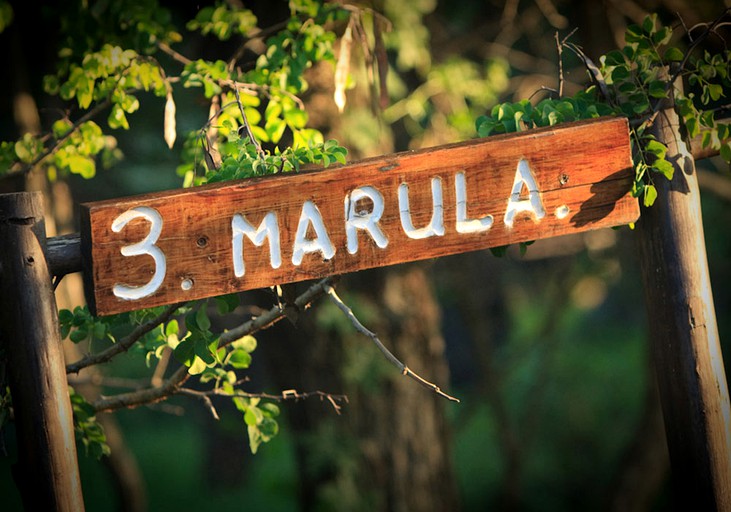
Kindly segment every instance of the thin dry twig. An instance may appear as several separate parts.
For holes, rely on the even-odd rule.
[[[559,33],[557,30],[555,33],[555,38],[557,50],[558,70],[558,97],[559,99],[563,97],[564,89],[564,81],[563,62],[562,58],[563,48],[566,44],[568,40],[579,28],[575,28],[561,40],[559,40]]]
[[[186,395],[193,396],[201,400],[209,411],[215,420],[220,420],[220,418],[215,407],[212,402],[207,393],[185,388],[179,389],[179,393]]]
[[[216,396],[230,398],[234,397],[251,398],[259,398],[278,402],[289,401],[296,401],[305,400],[314,397],[319,397],[321,401],[327,400],[331,405],[337,414],[340,415],[342,407],[341,403],[349,403],[348,397],[344,395],[328,393],[320,390],[308,392],[299,392],[295,389],[291,389],[283,391],[279,394],[263,393],[251,393],[238,390],[233,393],[227,393],[218,388],[202,391],[183,388],[180,393],[199,398],[204,401],[207,407],[211,412],[215,419],[219,419],[214,406],[209,397]]]
[[[390,363],[397,367],[402,374],[410,377],[423,386],[433,391],[437,394],[451,401],[460,402],[460,400],[444,392],[436,385],[423,378],[414,372],[398,359],[385,347],[376,334],[365,327],[357,318],[352,311],[342,300],[337,294],[332,286],[326,285],[324,290],[332,301],[348,318],[357,331],[368,337],[376,346]]]
[[[244,126],[248,137],[251,143],[255,146],[257,153],[260,157],[265,154],[260,144],[256,138],[253,133],[240,98],[238,85],[234,84],[233,88],[237,104],[238,104],[239,110],[243,119]]]

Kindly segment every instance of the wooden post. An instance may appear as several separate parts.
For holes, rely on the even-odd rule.
[[[638,223],[639,245],[653,356],[659,385],[673,475],[673,486],[678,502],[677,510],[731,510],[731,428],[728,390],[720,346],[705,247],[699,192],[694,160],[680,136],[679,121],[672,108],[661,112],[653,127],[654,135],[668,146],[667,158],[674,163],[675,171],[671,182],[659,176],[654,179],[658,192],[657,200],[651,208],[645,208]]]
[[[57,310],[49,273],[44,254],[45,231],[41,193],[13,193],[0,195],[0,239],[3,245],[0,254],[0,291],[2,340],[7,357],[9,385],[12,395],[20,459],[13,472],[26,510],[46,510],[77,512],[84,510],[68,387],[59,331]]]

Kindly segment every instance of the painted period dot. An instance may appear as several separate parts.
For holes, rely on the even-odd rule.
[[[568,206],[564,205],[563,205],[561,206],[560,206],[556,209],[555,214],[558,219],[562,219],[566,217],[569,214],[570,210]]]
[[[181,289],[185,291],[189,291],[193,286],[193,280],[189,278],[186,278],[182,280],[181,285]]]

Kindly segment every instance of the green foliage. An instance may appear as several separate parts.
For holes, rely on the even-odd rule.
[[[290,4],[291,17],[282,28],[266,39],[267,51],[258,58],[252,69],[242,70],[225,61],[200,59],[187,61],[177,77],[160,65],[155,54],[168,49],[168,45],[181,40],[181,36],[172,25],[169,12],[153,1],[118,3],[126,9],[101,4],[90,10],[78,6],[79,16],[64,18],[65,29],[89,28],[87,38],[80,41],[70,38],[61,51],[58,72],[44,78],[44,91],[76,105],[88,114],[76,120],[66,117],[56,120],[50,134],[35,136],[26,133],[16,142],[0,142],[0,174],[17,171],[25,172],[36,165],[42,165],[52,179],[72,173],[87,178],[95,177],[100,159],[102,167],[108,168],[122,157],[115,138],[103,132],[98,124],[85,118],[106,111],[106,124],[110,130],[130,128],[130,116],[140,108],[139,94],[146,91],[158,97],[167,96],[169,104],[174,105],[174,84],[179,82],[184,88],[200,88],[205,99],[219,98],[224,107],[213,121],[221,136],[201,145],[198,130],[189,134],[183,150],[183,162],[178,170],[185,186],[212,181],[297,169],[303,164],[313,163],[327,165],[332,161],[344,162],[345,150],[326,142],[317,130],[307,127],[308,117],[297,95],[307,90],[307,83],[302,74],[316,62],[333,60],[334,33],[323,26],[327,23],[346,17],[348,13],[338,5],[310,0],[292,0]],[[188,29],[225,40],[235,37],[250,37],[258,31],[257,20],[251,11],[221,3],[204,8],[186,25]],[[288,147],[254,159],[246,158],[247,152],[233,137],[245,123],[244,115],[257,142],[279,144],[287,129],[293,138]],[[214,145],[226,163],[222,170],[209,164],[201,172],[208,143]],[[171,147],[174,140],[174,114],[165,113],[166,140]],[[243,160],[246,169],[237,172],[230,165]],[[107,23],[114,25],[115,30],[99,30]],[[172,139],[168,139],[168,129],[173,129]],[[95,41],[103,42],[95,51]]]
[[[13,17],[13,11],[12,7],[8,2],[4,1],[0,1],[0,34],[12,23]]]
[[[221,3],[217,3],[216,6],[210,6],[202,8],[193,19],[186,24],[187,29],[193,31],[198,30],[205,35],[210,33],[221,40],[228,40],[234,33],[243,37],[249,37],[251,33],[257,26],[257,19],[251,11],[246,9],[231,9],[228,5]]]
[[[259,153],[256,146],[246,137],[232,136],[227,145],[227,157],[223,161],[220,169],[206,173],[206,181],[210,183],[220,181],[245,178],[282,172],[299,171],[303,165],[313,164],[327,167],[334,161],[345,165],[347,150],[333,140],[302,147],[288,147],[282,152],[277,147],[273,154],[269,152]]]
[[[96,412],[93,406],[87,402],[85,398],[76,392],[73,387],[69,387],[70,398],[73,414],[74,426],[76,438],[84,447],[86,455],[100,459],[102,456],[110,454],[110,449],[106,441],[106,437],[103,428],[98,422],[96,416]]]
[[[249,443],[251,451],[255,454],[262,443],[268,442],[279,432],[279,426],[275,418],[279,415],[279,407],[273,403],[261,402],[260,398],[250,398],[238,396],[233,398],[233,401],[239,411],[243,413],[243,418],[246,425],[249,438]]]
[[[634,197],[642,198],[644,206],[652,206],[657,196],[654,180],[658,175],[672,180],[673,166],[666,158],[667,147],[647,131],[658,112],[671,100],[683,123],[687,138],[702,135],[702,146],[718,150],[726,161],[731,163],[730,125],[715,121],[713,107],[731,91],[731,51],[711,55],[707,50],[697,57],[692,54],[693,47],[686,51],[670,45],[674,30],[658,23],[656,14],[645,17],[643,24],[629,26],[625,35],[626,45],[620,50],[613,50],[600,58],[600,68],[587,61],[587,67],[594,83],[572,97],[543,100],[534,105],[527,100],[496,105],[488,115],[480,116],[475,123],[479,136],[520,131],[541,126],[551,126],[564,122],[610,115],[618,115],[630,118],[635,178],[631,191]],[[687,78],[690,92],[684,93],[673,86],[678,78]],[[585,58],[579,49],[569,44],[569,48]]]
[[[266,50],[249,68],[239,69],[235,60],[188,59],[173,51],[169,46],[183,39],[171,22],[170,13],[153,0],[138,2],[99,3],[89,10],[83,5],[71,5],[71,15],[62,17],[62,25],[69,35],[78,32],[86,37],[65,39],[56,73],[44,78],[44,91],[70,104],[69,113],[55,120],[46,135],[24,135],[17,140],[0,142],[0,173],[25,172],[40,165],[52,179],[72,174],[94,178],[99,162],[106,168],[121,157],[115,137],[105,131],[131,128],[131,115],[140,109],[140,95],[147,94],[166,98],[164,139],[172,149],[175,138],[174,97],[176,87],[200,91],[202,97],[221,107],[201,128],[188,133],[182,148],[182,163],[178,169],[184,186],[300,170],[303,165],[345,164],[347,151],[335,141],[324,141],[320,132],[308,126],[308,116],[298,96],[308,89],[303,73],[317,62],[333,61],[335,34],[324,26],[349,14],[337,4],[311,0],[290,0],[290,17],[279,29],[267,33]],[[249,368],[257,341],[250,335],[222,345],[209,316],[209,301],[200,301],[178,309],[178,317],[164,322],[158,320],[164,309],[156,308],[103,318],[94,318],[84,306],[58,312],[62,337],[75,343],[88,342],[89,348],[123,342],[129,354],[143,357],[148,367],[155,365],[169,352],[216,395],[230,396],[242,413],[253,452],[276,435],[278,408],[236,389],[242,381],[235,373]],[[185,28],[223,41],[255,37],[261,30],[252,11],[220,2],[201,9]],[[97,456],[108,451],[92,405],[73,392],[77,434],[89,452]],[[237,296],[214,298],[219,314],[228,314],[238,306]],[[163,68],[158,58],[164,52],[180,64],[178,71]],[[139,337],[133,334],[149,322],[160,322]],[[93,118],[106,116],[106,128],[99,125]],[[219,163],[210,159],[213,150],[221,157]]]
[[[86,306],[78,306],[72,311],[65,309],[59,310],[59,317],[60,333],[62,340],[67,338],[74,343],[79,343],[84,341],[89,342],[96,340],[108,340],[114,343],[116,340],[112,333],[112,325],[120,320],[116,317],[102,318],[94,317]]]
[[[123,156],[111,131],[131,129],[132,115],[140,109],[142,94],[166,98],[164,139],[172,149],[175,138],[174,99],[176,87],[199,91],[202,97],[221,107],[216,114],[186,136],[178,170],[184,186],[300,170],[303,165],[345,164],[347,151],[334,140],[325,141],[320,132],[308,126],[308,116],[298,96],[308,89],[304,73],[317,62],[334,62],[333,46],[336,36],[326,25],[349,16],[339,4],[313,0],[290,0],[290,18],[276,30],[267,31],[266,51],[245,69],[238,68],[236,60],[187,59],[169,47],[182,40],[169,12],[155,0],[99,2],[88,8],[86,2],[70,4],[60,16],[63,42],[56,72],[43,78],[44,91],[67,103],[68,111],[54,121],[46,134],[24,134],[18,140],[0,142],[0,175],[42,167],[52,180],[75,174],[87,179],[95,176],[99,166],[108,168]],[[212,393],[232,397],[243,415],[253,453],[278,432],[277,407],[240,394],[236,387],[241,381],[234,372],[248,369],[257,342],[251,335],[222,346],[209,316],[207,300],[178,309],[182,324],[176,318],[157,325],[124,348],[132,355],[142,356],[149,368],[169,352],[204,384],[212,384]],[[94,318],[84,306],[58,312],[62,338],[104,350],[134,334],[134,330],[159,317],[161,307],[103,318]],[[245,40],[263,33],[253,12],[221,2],[203,8],[185,25],[188,30],[222,40]],[[89,452],[97,456],[108,452],[92,406],[72,391],[77,433]],[[220,315],[232,312],[239,303],[236,295],[214,299]],[[11,21],[12,9],[0,2],[0,30]],[[177,67],[160,65],[160,54],[173,58]],[[209,158],[213,150],[221,157],[218,163]],[[96,121],[103,115],[107,119],[104,127]]]

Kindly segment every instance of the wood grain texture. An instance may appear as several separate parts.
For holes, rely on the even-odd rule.
[[[84,505],[79,472],[71,406],[59,331],[58,314],[50,277],[43,250],[45,231],[42,193],[0,193],[0,238],[4,246],[0,254],[0,267],[4,270],[0,285],[0,301],[4,306],[0,312],[0,342],[6,354],[8,383],[12,395],[18,450],[18,462],[13,472],[26,510],[51,510],[65,512],[83,512]]]
[[[656,180],[658,198],[652,207],[644,209],[637,229],[639,250],[653,359],[663,409],[668,447],[672,468],[674,503],[677,510],[731,511],[731,408],[707,258],[699,189],[695,163],[680,135],[680,121],[672,108],[660,112],[651,130],[653,135],[668,147],[667,158],[676,166],[672,180]]]
[[[628,195],[633,178],[626,120],[613,118],[571,124],[370,159],[337,168],[259,178],[92,203],[82,205],[82,255],[89,305],[99,314],[108,314],[372,268],[635,222],[639,215],[637,201]],[[129,209],[142,206],[155,209],[164,221],[156,246],[165,254],[166,270],[163,282],[153,294],[138,300],[124,300],[113,294],[114,285],[141,286],[150,281],[157,267],[151,255],[122,256],[121,247],[140,242],[149,234],[151,223],[143,219],[132,220],[118,233],[111,230],[112,221]],[[384,208],[378,223],[389,244],[380,249],[366,230],[358,230],[358,252],[348,253],[345,217],[348,195],[358,187],[375,187],[383,195]],[[276,212],[280,232],[282,265],[272,269],[268,241],[257,247],[244,236],[245,275],[234,275],[232,240],[232,217],[242,213],[255,229],[268,212]],[[336,253],[328,259],[320,252],[306,253],[300,265],[292,264],[292,251],[304,201],[315,202]],[[538,221],[532,213],[518,214],[511,228],[503,222],[520,160],[528,161],[546,215]],[[398,187],[405,182],[408,186],[410,215],[416,229],[429,225],[433,212],[431,179],[440,177],[443,196],[444,235],[418,239],[407,237],[399,213]],[[465,175],[468,219],[493,216],[493,227],[480,233],[457,233],[456,174],[461,172]],[[373,205],[368,199],[358,202],[358,209],[371,212]],[[569,213],[561,218],[555,214],[564,205]],[[305,238],[317,238],[311,225]],[[188,291],[180,286],[185,282],[192,285]],[[527,190],[522,190],[521,200],[527,198]]]

